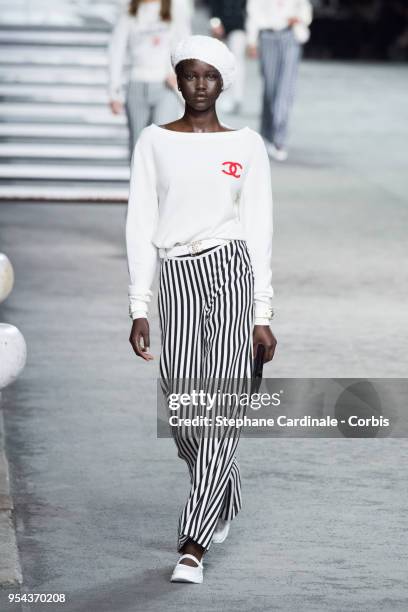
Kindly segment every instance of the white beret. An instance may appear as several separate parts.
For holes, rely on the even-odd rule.
[[[202,61],[216,68],[220,73],[222,77],[224,90],[228,88],[234,81],[237,69],[235,57],[225,44],[219,40],[213,37],[202,35],[191,35],[180,40],[171,52],[171,62],[174,69],[180,61],[190,59],[194,59]]]

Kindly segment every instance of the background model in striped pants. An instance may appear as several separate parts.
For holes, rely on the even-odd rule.
[[[189,0],[172,0],[168,3],[161,0],[133,0],[122,7],[111,37],[108,56],[109,95],[111,111],[115,114],[122,112],[124,102],[129,128],[129,160],[141,130],[152,122],[160,125],[180,117],[182,113],[182,103],[177,91],[175,75],[170,62],[170,49],[181,38],[191,33],[191,6]],[[129,64],[129,78],[125,97],[122,91],[122,75],[125,64]]]
[[[312,20],[312,7],[309,0],[249,0],[247,10],[246,31],[247,29],[249,55],[255,58],[258,54],[258,43],[260,57],[261,71],[264,81],[264,89],[260,132],[264,139],[270,157],[283,162],[288,156],[286,148],[289,114],[293,101],[298,65],[301,54],[301,45],[307,41],[310,35],[308,27]]]

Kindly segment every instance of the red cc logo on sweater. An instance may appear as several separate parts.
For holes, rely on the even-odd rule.
[[[222,172],[228,175],[232,176],[236,178],[240,178],[241,174],[237,173],[244,168],[242,166],[239,162],[227,161],[226,161],[222,163],[222,166],[224,166],[228,167],[228,170],[222,169]]]

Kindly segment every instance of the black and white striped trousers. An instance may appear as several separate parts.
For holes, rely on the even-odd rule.
[[[192,381],[205,382],[207,389],[215,390],[211,381],[227,381],[222,390],[248,388],[240,383],[251,378],[253,355],[252,337],[254,310],[254,276],[247,245],[244,240],[232,240],[205,253],[194,256],[161,259],[158,300],[161,337],[160,374],[163,393],[175,392],[176,382],[184,388]],[[178,456],[186,461],[190,476],[191,486],[188,498],[179,518],[177,548],[179,552],[188,539],[192,539],[208,550],[218,518],[232,520],[241,508],[241,484],[239,467],[235,455],[241,428],[227,426],[219,432],[214,428],[196,427],[185,430],[176,427],[171,429],[178,449]],[[230,416],[242,415],[241,409],[231,407]],[[179,416],[192,413],[183,408],[178,411]]]
[[[293,102],[299,61],[302,53],[302,48],[294,35],[292,28],[279,31],[261,30],[259,35],[260,61],[261,73],[264,79],[263,102],[260,133],[263,137],[280,148],[286,144],[288,128],[289,113]]]

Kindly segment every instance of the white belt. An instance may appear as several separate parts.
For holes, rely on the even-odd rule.
[[[215,238],[210,238],[194,241],[189,243],[168,248],[159,248],[159,254],[160,258],[165,258],[181,255],[197,255],[202,251],[208,248],[218,246],[224,244],[226,244],[231,241],[227,239]]]

